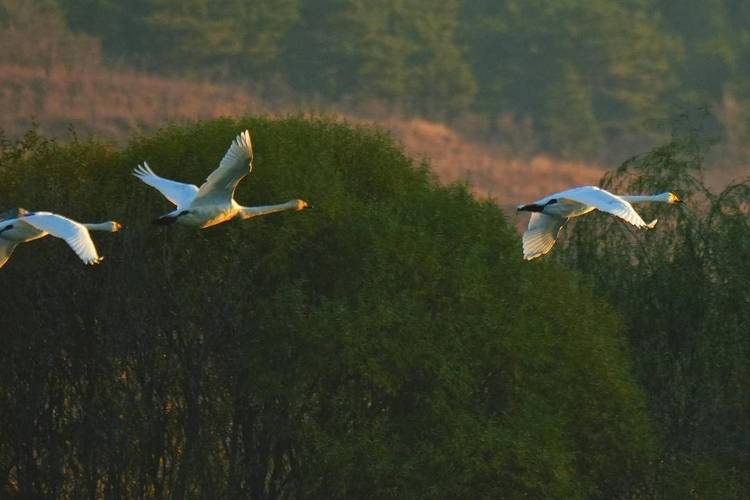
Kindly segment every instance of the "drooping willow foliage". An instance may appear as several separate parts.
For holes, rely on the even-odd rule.
[[[672,142],[630,160],[603,178],[601,186],[615,193],[642,195],[672,190],[685,200],[683,205],[644,204],[636,206],[645,220],[660,219],[654,231],[635,232],[610,216],[597,215],[577,223],[566,249],[555,254],[566,266],[577,270],[593,282],[595,290],[621,312],[639,378],[647,394],[650,411],[658,425],[665,450],[663,460],[681,471],[685,496],[695,493],[690,489],[703,480],[705,493],[733,499],[747,492],[750,463],[750,286],[750,179],[738,179],[717,193],[707,188],[704,178],[703,157],[707,143],[696,130],[680,127]]]

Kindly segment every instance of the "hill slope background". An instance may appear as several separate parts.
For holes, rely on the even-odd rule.
[[[744,42],[741,19],[748,13],[737,2],[722,0],[707,6],[692,1],[678,17],[669,10],[669,2],[647,1],[637,8],[669,12],[671,17],[645,22],[643,30],[634,27],[615,40],[612,29],[588,33],[608,48],[582,45],[571,51],[528,59],[513,30],[530,29],[526,36],[534,43],[564,45],[565,34],[528,28],[552,16],[572,28],[591,25],[586,9],[604,17],[611,2],[576,1],[570,9],[552,13],[547,7],[516,6],[509,0],[492,13],[483,3],[468,2],[457,11],[449,6],[427,25],[414,29],[424,34],[439,26],[453,39],[440,42],[428,37],[418,41],[440,58],[453,43],[472,41],[458,58],[465,61],[483,55],[473,62],[487,89],[479,88],[475,103],[449,113],[438,103],[427,108],[405,104],[425,94],[426,84],[415,87],[410,92],[380,95],[378,78],[395,79],[387,72],[364,79],[363,68],[397,66],[398,59],[377,60],[377,50],[366,43],[350,45],[350,58],[325,51],[342,45],[333,35],[368,37],[382,20],[368,20],[369,13],[352,11],[349,1],[320,5],[329,22],[361,26],[348,34],[335,30],[307,42],[317,73],[356,74],[355,93],[332,87],[327,97],[291,82],[306,80],[300,75],[281,64],[303,48],[296,41],[306,21],[297,1],[289,0],[270,9],[264,0],[249,10],[228,0],[209,4],[194,0],[189,9],[179,3],[143,1],[129,9],[96,0],[84,2],[1,0],[0,7],[0,41],[5,49],[0,57],[0,126],[11,138],[21,136],[35,119],[45,133],[64,138],[71,125],[80,136],[92,133],[118,139],[176,121],[254,114],[323,113],[357,123],[376,123],[393,132],[412,156],[428,158],[443,181],[466,180],[477,193],[489,196],[508,207],[572,185],[594,183],[606,169],[669,139],[670,117],[701,106],[708,136],[720,142],[708,159],[708,184],[721,189],[730,179],[748,174],[750,119],[742,89]],[[631,118],[621,119],[606,106],[589,117],[586,102],[596,102],[601,78],[591,75],[577,86],[554,73],[562,69],[550,64],[544,78],[557,83],[557,90],[533,84],[543,77],[544,61],[565,61],[572,64],[604,58],[621,80],[609,92],[621,96]],[[623,43],[649,40],[655,35],[666,52],[682,47],[668,64],[630,90],[627,82],[641,79],[648,68],[638,66],[638,57],[617,52]],[[531,103],[530,96],[502,96],[525,89],[529,93],[555,91],[548,97],[537,95],[538,104],[553,98],[559,109],[548,106],[514,109],[513,103]],[[420,2],[400,10],[384,1],[383,12],[410,25]],[[720,36],[702,32],[689,19],[704,12],[718,26],[723,26]],[[706,59],[723,70],[698,74],[684,70]],[[394,49],[415,43],[405,31],[391,34]],[[457,28],[439,24],[439,17],[459,12]],[[503,13],[520,23],[514,28],[495,19]],[[240,27],[226,18],[228,12],[242,12]],[[432,64],[429,57],[413,60],[414,70]],[[446,73],[445,68],[429,78],[433,88]],[[422,76],[398,74],[418,82],[431,72]],[[206,30],[213,30],[218,40],[205,39]],[[196,40],[204,40],[204,46],[185,49]],[[658,88],[670,89],[667,95],[653,96]],[[655,100],[670,107],[644,105]],[[236,37],[229,45],[224,36],[229,33]],[[253,31],[245,40],[238,34]],[[496,68],[498,56],[505,66]]]
[[[168,79],[122,70],[110,70],[100,66],[78,69],[56,64],[50,68],[7,65],[0,65],[0,106],[16,111],[0,115],[0,127],[11,137],[18,137],[36,123],[45,134],[65,140],[69,138],[71,129],[80,136],[97,135],[123,140],[130,134],[152,130],[166,123],[177,123],[222,116],[237,116],[246,113],[284,114],[284,108],[292,114],[297,107],[290,105],[274,106],[250,95],[242,87]],[[361,115],[327,112],[325,116],[352,123],[376,125],[390,131],[413,157],[428,159],[442,182],[465,181],[479,194],[495,199],[504,206],[511,206],[523,199],[535,199],[547,192],[563,189],[572,184],[595,184],[605,171],[599,165],[559,160],[543,154],[535,154],[526,158],[516,157],[500,146],[473,142],[446,125],[422,119],[382,115],[378,118]]]

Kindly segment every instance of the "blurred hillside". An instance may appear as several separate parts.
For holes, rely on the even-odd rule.
[[[21,135],[35,120],[48,135],[63,137],[71,125],[78,134],[98,133],[118,139],[168,123],[227,115],[308,113],[340,116],[347,121],[375,123],[392,131],[412,156],[428,158],[443,181],[467,180],[477,192],[508,206],[569,185],[595,182],[604,170],[667,139],[670,117],[690,109],[705,108],[707,134],[721,143],[709,160],[719,168],[709,173],[717,187],[748,170],[750,129],[747,80],[750,36],[748,8],[736,1],[686,2],[678,10],[668,1],[640,0],[623,3],[608,0],[544,1],[450,1],[437,13],[420,0],[401,2],[383,0],[366,8],[350,0],[271,1],[143,0],[119,4],[103,0],[0,0],[0,106],[9,111],[0,116],[0,126],[10,137]]]
[[[515,130],[526,127],[531,133],[526,144],[513,145],[578,158],[613,160],[620,161],[624,151],[665,139],[657,124],[690,107],[720,108],[726,96],[739,99],[750,97],[750,5],[742,0],[574,0],[563,2],[548,0],[446,0],[439,10],[428,0],[379,0],[364,3],[353,0],[142,0],[124,3],[101,0],[37,0],[58,8],[68,28],[100,39],[105,58],[163,75],[242,83],[264,98],[287,100],[292,96],[302,102],[361,110],[376,104],[388,110],[454,124],[459,122],[476,137],[509,143]]]

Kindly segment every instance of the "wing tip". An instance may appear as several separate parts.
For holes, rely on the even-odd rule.
[[[523,258],[524,260],[529,261],[536,259],[543,256],[544,255],[549,252],[535,252],[533,253],[524,253]]]
[[[145,160],[142,164],[138,164],[136,168],[134,168],[132,174],[137,177],[141,178],[148,177],[158,177],[153,171]]]
[[[252,158],[253,153],[252,144],[250,136],[249,130],[246,129],[242,134],[244,145],[244,149],[245,149],[247,153],[249,158]]]
[[[147,175],[148,173],[147,168],[148,170],[148,164],[144,161],[143,164],[138,164],[133,170],[133,175],[140,176]]]

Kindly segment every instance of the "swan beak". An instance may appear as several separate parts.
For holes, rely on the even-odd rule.
[[[115,231],[119,231],[123,229],[123,225],[118,222],[115,222]]]
[[[315,207],[312,205],[307,204],[305,208],[308,209],[312,209]]]

